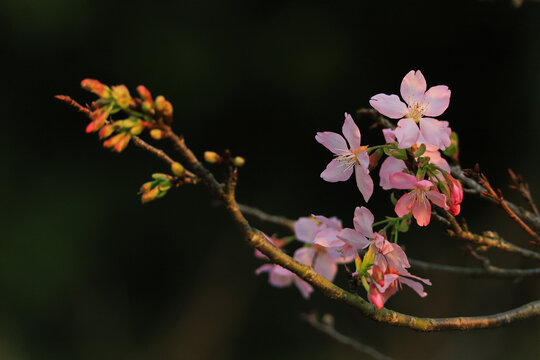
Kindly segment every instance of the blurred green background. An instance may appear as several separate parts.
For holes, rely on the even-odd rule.
[[[540,133],[540,3],[526,2],[518,9],[508,1],[300,1],[292,2],[214,1],[141,1],[5,0],[0,3],[3,82],[1,100],[4,129],[0,155],[2,197],[0,251],[0,359],[89,359],[323,359],[368,358],[322,335],[299,319],[302,312],[333,313],[338,329],[398,359],[540,359],[540,321],[536,318],[495,330],[425,334],[373,322],[317,293],[305,302],[295,289],[270,288],[266,276],[253,275],[260,264],[220,207],[200,188],[186,186],[153,203],[142,206],[136,191],[155,172],[168,171],[164,164],[132,146],[121,155],[104,150],[95,136],[83,133],[87,119],[52,97],[64,93],[86,103],[94,98],[79,88],[80,79],[91,77],[109,84],[146,85],[154,95],[163,94],[175,105],[175,128],[196,153],[229,149],[248,160],[239,177],[238,200],[292,218],[312,214],[337,215],[350,227],[354,207],[364,203],[353,182],[330,184],[318,178],[331,154],[313,139],[317,131],[340,131],[344,113],[368,106],[369,97],[378,93],[398,93],[402,77],[411,69],[421,69],[430,85],[447,84],[452,91],[451,106],[442,117],[461,135],[461,157],[464,168],[479,162],[493,184],[504,189],[508,198],[520,202],[519,197],[506,188],[508,166],[528,179],[536,200],[540,194],[537,144]],[[420,316],[480,315],[504,311],[539,298],[539,279],[518,281],[469,279],[411,270],[433,281],[428,297],[420,299],[408,288],[387,302],[389,308]],[[422,232],[416,227],[400,239],[410,257],[446,264],[479,266],[460,251],[461,242],[448,238],[437,224]],[[464,199],[463,214],[474,231],[493,230],[522,246],[527,246],[528,237],[491,204],[469,196]],[[503,267],[533,267],[539,264],[491,250],[493,264]],[[379,219],[392,210],[386,195],[377,191],[368,205]],[[359,123],[365,144],[378,144],[384,139],[366,123]],[[288,235],[280,229],[255,222],[263,231]],[[342,272],[337,282],[346,285]]]

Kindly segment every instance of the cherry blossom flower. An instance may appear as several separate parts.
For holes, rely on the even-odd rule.
[[[331,182],[345,181],[349,179],[354,170],[358,188],[362,194],[365,201],[367,202],[371,196],[373,191],[373,182],[369,174],[369,157],[366,150],[368,146],[360,146],[361,135],[358,128],[349,114],[345,113],[345,118],[342,130],[344,137],[334,132],[318,132],[315,137],[317,141],[334,153],[335,157],[327,166],[320,176],[326,181]]]
[[[410,287],[422,297],[427,296],[422,284],[416,280],[423,282],[427,285],[432,285],[428,279],[424,279],[411,274],[407,270],[410,266],[406,255],[399,245],[390,242],[385,239],[381,242],[371,244],[377,252],[374,260],[372,269],[369,270],[370,276],[370,283],[368,295],[370,301],[379,309],[383,307],[385,302],[400,289],[402,284],[408,285]]]
[[[443,85],[435,86],[426,91],[427,85],[424,77],[420,71],[411,70],[404,78],[401,84],[400,91],[405,103],[401,101],[397,95],[377,94],[371,98],[370,105],[382,114],[393,119],[400,119],[395,132],[398,142],[398,147],[402,149],[408,148],[416,143],[420,134],[430,144],[435,146],[439,149],[443,150],[450,145],[450,138],[451,130],[448,126],[448,122],[437,120],[431,117],[440,116],[448,107],[451,93],[447,86]]]
[[[446,202],[446,196],[433,189],[434,185],[430,180],[418,180],[412,175],[401,172],[402,173],[395,173],[390,176],[390,184],[392,188],[399,189],[413,189],[410,192],[402,196],[398,201],[395,207],[395,211],[398,216],[402,217],[408,214],[412,211],[413,215],[419,226],[424,226],[429,225],[431,213],[431,206],[430,201],[438,206],[448,210],[449,208]]]
[[[333,281],[338,270],[337,263],[347,263],[353,260],[356,254],[345,253],[340,248],[340,243],[336,236],[342,229],[341,221],[335,217],[331,218],[313,215],[311,218],[303,217],[294,223],[295,235],[297,239],[307,244],[312,244],[312,246],[298,249],[295,253],[295,259],[300,262],[307,265],[313,266],[314,271],[321,275],[330,281]]]
[[[461,182],[453,177],[449,173],[445,173],[444,176],[446,180],[446,184],[448,193],[447,199],[447,203],[449,207],[449,211],[452,215],[457,216],[460,212],[460,205],[463,199],[463,190]]]

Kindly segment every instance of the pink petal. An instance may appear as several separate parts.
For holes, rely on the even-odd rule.
[[[423,104],[424,104],[424,108],[423,115],[430,117],[435,117],[440,115],[448,108],[450,99],[451,92],[446,85],[438,85],[430,88],[425,94]]]
[[[391,174],[389,178],[389,182],[391,187],[397,189],[411,189],[417,186],[418,181],[415,176],[402,172],[396,172],[392,174]]]
[[[401,275],[410,275],[406,269],[406,268],[410,268],[410,264],[407,257],[405,253],[399,245],[393,243],[389,243],[392,250],[386,254],[386,258],[390,267],[397,271]]]
[[[450,146],[451,142],[450,138],[451,130],[448,126],[448,122],[444,121],[440,121],[435,119],[429,118],[420,118],[420,131],[426,142],[435,146],[442,150],[446,149],[446,147]]]
[[[296,250],[293,256],[294,259],[299,262],[305,265],[311,266],[313,262],[313,259],[315,255],[315,250],[311,247],[303,247]]]
[[[353,220],[354,226],[356,231],[368,238],[372,238],[374,235],[372,226],[374,221],[374,216],[368,208],[361,206],[363,207],[356,207],[354,214],[354,218]]]
[[[355,170],[356,180],[357,186],[364,198],[367,203],[373,192],[373,180],[369,175],[369,171],[365,168],[359,165],[355,165]]]
[[[357,157],[356,157],[358,162],[362,167],[367,169],[369,166],[369,156],[367,152],[368,151],[362,150],[358,152]]]
[[[361,135],[359,129],[353,120],[351,116],[347,113],[345,113],[345,120],[342,129],[342,131],[349,144],[350,149],[357,149],[360,145],[361,139]]]
[[[395,119],[399,119],[405,116],[408,110],[406,105],[401,101],[397,95],[387,95],[381,93],[373,96],[369,102],[371,106],[375,109],[380,113],[390,118]]]
[[[431,215],[431,207],[430,203],[427,199],[423,199],[420,201],[415,201],[415,202],[412,208],[414,218],[416,219],[418,225],[421,226],[425,226],[429,224]]]
[[[380,178],[380,182],[379,184],[383,189],[388,190],[392,188],[390,184],[390,180],[389,178],[391,174],[398,172],[402,172],[402,170],[406,168],[404,161],[395,158],[390,156],[385,159],[381,166],[379,174]]]
[[[384,138],[386,143],[391,143],[395,141],[396,139],[396,138],[394,130],[386,128],[382,130]]]
[[[428,189],[434,186],[432,182],[428,180],[421,180],[417,182],[415,186],[416,188],[423,189],[423,190]]]
[[[342,240],[338,239],[337,236],[339,232],[340,231],[336,230],[326,229],[328,230],[323,230],[318,232],[316,235],[313,243],[325,247],[335,247],[344,245]]]
[[[446,202],[446,196],[443,194],[435,190],[430,190],[432,191],[427,191],[427,196],[431,202],[440,207],[444,209],[448,210],[449,208]]]
[[[346,161],[338,161],[337,159],[333,159],[327,166],[325,170],[320,174],[321,178],[329,182],[334,182],[345,181],[349,179],[353,171],[353,167],[349,166]]]
[[[335,217],[329,218],[326,217],[321,215],[312,215],[317,221],[321,222],[321,224],[331,229],[337,230],[341,230],[342,228],[341,220]]]
[[[255,274],[258,275],[262,274],[260,273],[268,272],[272,271],[272,270],[275,265],[271,264],[264,264],[255,270]]]
[[[315,263],[313,267],[316,272],[328,280],[332,282],[336,276],[337,270],[337,265],[335,261],[328,255],[323,253],[319,253],[315,260]]]
[[[419,135],[420,131],[415,121],[408,118],[404,118],[399,121],[395,130],[395,134],[398,141],[398,148],[403,149],[409,148],[416,143]]]
[[[437,166],[447,172],[450,173],[450,167],[447,161],[443,158],[438,150],[433,151],[429,151],[425,150],[427,151],[421,156],[426,157],[427,157],[431,160],[429,162]]]
[[[423,297],[427,296],[427,293],[425,292],[422,284],[413,280],[402,277],[401,277],[399,281],[404,284],[408,285],[410,287],[416,292],[417,292],[419,296]]]
[[[310,295],[314,290],[312,286],[303,280],[296,276],[293,279],[296,286],[299,290],[304,298],[304,299],[308,299]]]
[[[318,132],[315,137],[316,141],[317,141],[328,149],[333,153],[338,155],[348,151],[349,149],[344,138],[340,135],[336,133],[332,132]]]
[[[385,274],[384,277],[384,285],[381,286],[381,285],[375,282],[375,285],[379,291],[379,292],[383,293],[391,286],[393,282],[399,278],[399,275],[395,274]]]
[[[348,263],[354,260],[358,255],[358,251],[353,247],[346,243],[343,247],[337,248],[333,248],[327,249],[327,253],[333,258],[335,262],[339,264],[343,264]]]
[[[426,81],[420,70],[416,71],[411,70],[404,78],[401,83],[400,92],[402,97],[409,106],[411,106],[419,102],[423,99],[425,91],[427,86]]]
[[[269,283],[276,287],[285,287],[290,286],[295,275],[291,272],[289,270],[285,269],[278,265],[275,265],[273,269],[269,274]]]
[[[409,214],[415,202],[416,195],[415,192],[409,192],[401,197],[398,201],[395,207],[395,211],[398,216],[401,217],[405,216],[405,215]]]
[[[312,243],[314,239],[315,235],[319,230],[319,227],[312,218],[302,217],[295,222],[294,227],[295,235],[298,240],[307,243]]]
[[[365,236],[354,230],[346,228],[341,231],[338,235],[338,237],[353,247],[357,249],[363,249],[369,246],[370,244],[369,240]]]

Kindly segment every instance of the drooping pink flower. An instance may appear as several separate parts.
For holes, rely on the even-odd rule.
[[[395,95],[377,94],[371,98],[370,105],[382,114],[393,119],[400,119],[395,132],[398,142],[398,147],[402,149],[408,148],[416,143],[420,134],[430,144],[435,146],[439,149],[443,150],[450,145],[450,138],[451,130],[448,126],[448,122],[437,120],[431,117],[440,116],[448,107],[451,93],[447,86],[443,85],[435,86],[426,91],[427,85],[424,77],[420,71],[411,70],[403,79],[400,90],[404,103]]]
[[[294,283],[301,293],[304,298],[307,299],[313,291],[313,289],[310,284],[309,284],[290,271],[278,265],[274,264],[264,264],[255,271],[256,275],[266,272],[269,274],[269,283],[276,287],[287,287]]]
[[[407,215],[412,211],[413,215],[419,226],[425,226],[429,224],[431,215],[431,208],[430,201],[438,206],[448,210],[448,206],[446,203],[446,196],[434,189],[434,184],[428,180],[418,180],[412,175],[401,172],[402,173],[395,173],[390,176],[390,184],[392,188],[399,189],[413,189],[410,192],[402,196],[398,201],[395,207],[396,214],[400,217]]]
[[[408,285],[423,298],[427,295],[419,281],[431,286],[431,282],[427,279],[424,279],[411,274],[407,270],[410,266],[406,255],[399,245],[390,242],[385,239],[381,242],[372,244],[377,252],[373,263],[373,267],[368,272],[370,275],[369,300],[379,309],[383,307],[385,302],[400,289],[402,284]]]
[[[390,184],[390,176],[394,173],[403,171],[406,167],[405,162],[396,158],[389,156],[383,162],[379,171],[380,185],[383,189],[388,190],[392,188]],[[429,163],[433,164],[445,171],[450,173],[450,168],[448,162],[442,157],[440,152],[435,146],[426,143],[422,136],[420,135],[416,144],[415,145],[417,148],[423,144],[426,145],[426,149],[422,157],[430,158]],[[388,129],[383,129],[383,134],[387,143],[391,143],[396,139],[394,130]],[[436,175],[439,180],[442,180],[442,175],[437,172]]]
[[[369,174],[369,157],[366,150],[368,146],[360,146],[361,135],[358,128],[349,114],[345,113],[345,120],[342,129],[344,137],[334,132],[318,132],[315,138],[320,143],[334,153],[335,157],[321,174],[321,178],[329,182],[348,181],[354,170],[358,189],[362,194],[365,201],[367,202],[371,196],[373,191],[373,182]]]
[[[342,229],[341,221],[335,217],[331,218],[315,215],[310,218],[304,217],[295,222],[294,226],[296,238],[305,243],[314,245],[311,247],[306,247],[298,249],[293,257],[302,263],[313,267],[314,271],[326,278],[326,279],[332,282],[337,274],[337,263],[347,263],[353,260],[356,255],[340,251],[340,241],[336,236]]]

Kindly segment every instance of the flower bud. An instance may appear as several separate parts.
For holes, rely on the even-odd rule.
[[[461,182],[453,177],[449,173],[444,172],[444,176],[446,180],[447,184],[448,192],[447,199],[447,203],[449,207],[449,211],[452,215],[457,216],[460,212],[460,205],[463,199],[463,190]]]
[[[130,141],[131,137],[131,135],[129,134],[122,134],[124,135],[114,146],[114,151],[118,152],[119,153],[123,151],[126,148]]]
[[[145,193],[151,190],[153,185],[153,182],[145,182],[141,187],[139,191],[142,193]]]
[[[166,106],[166,99],[161,95],[160,95],[156,97],[155,102],[155,107],[156,111],[161,112],[163,112]]]
[[[90,115],[92,122],[89,123],[86,128],[86,133],[95,132],[99,130],[105,123],[109,114],[109,109],[106,109],[102,107],[93,111]]]
[[[162,139],[164,134],[163,135],[163,131],[160,129],[153,129],[150,131],[150,135],[153,139],[158,140]]]
[[[372,170],[377,166],[379,161],[384,153],[385,152],[381,149],[376,149],[369,157],[369,165],[368,169],[371,170]]]
[[[130,130],[130,134],[135,135],[135,136],[141,134],[143,130],[143,126],[142,122],[138,122],[140,123],[133,125]]]
[[[242,157],[238,156],[233,159],[233,165],[236,167],[242,167],[245,163],[245,159]]]
[[[103,144],[105,147],[109,148],[115,146],[124,136],[124,134],[123,133],[119,133],[105,141]]]
[[[101,98],[107,99],[110,98],[111,94],[111,89],[97,80],[93,79],[85,79],[81,81],[81,87],[86,90],[90,91],[95,94]]]
[[[153,102],[152,97],[150,92],[145,86],[141,85],[140,84],[137,88],[137,92],[138,92],[141,98],[145,102],[147,102],[151,104],[149,105],[153,105]]]
[[[172,116],[173,112],[173,108],[172,104],[168,101],[166,101],[163,110],[163,114],[168,117]]]
[[[221,160],[220,156],[217,153],[209,151],[205,151],[204,156],[204,160],[209,163],[214,164],[220,162]]]
[[[143,112],[151,114],[154,114],[153,103],[154,102],[144,101],[143,102],[141,106]]]
[[[141,199],[142,203],[146,203],[151,201],[155,199],[159,194],[159,192],[160,192],[158,187],[156,187],[151,190],[147,192],[143,193],[143,194],[141,197]]]
[[[130,105],[131,101],[131,97],[129,91],[125,85],[120,85],[116,86],[112,86],[112,97],[115,101],[117,105],[124,109],[128,107]]]
[[[103,126],[99,133],[99,134],[100,139],[109,138],[107,137],[111,136],[114,131],[114,127],[112,125],[108,124],[104,126]]]
[[[180,177],[184,175],[185,170],[183,166],[179,163],[178,162],[174,162],[171,166],[172,173],[176,176]]]

